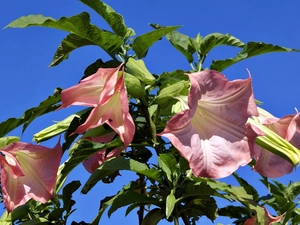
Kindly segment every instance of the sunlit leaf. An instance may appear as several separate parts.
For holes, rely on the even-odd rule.
[[[60,105],[56,103],[60,102],[60,95],[61,89],[57,88],[54,94],[55,95],[50,96],[45,100],[41,102],[39,106],[31,108],[25,111],[25,113],[19,118],[10,118],[0,124],[0,137],[2,137],[8,133],[21,125],[23,125],[22,133],[24,132],[27,127],[33,120],[42,115],[56,110]]]
[[[275,52],[299,52],[300,50],[289,48],[281,47],[276,45],[268,44],[261,42],[248,42],[238,54],[233,58],[231,58],[223,60],[214,60],[211,65],[209,69],[220,71],[222,71],[228,67],[238,62],[251,57],[263,54]]]
[[[167,27],[160,28],[156,30],[149,32],[135,38],[132,44],[132,47],[138,58],[142,58],[146,56],[148,49],[157,41],[164,36],[170,32],[175,30],[179,28],[181,26],[165,26]]]
[[[127,29],[128,30],[124,22],[124,20],[122,16],[118,13],[115,12],[113,8],[112,8],[108,5],[102,1],[88,0],[79,0],[83,3],[90,7],[94,10],[101,16],[102,16],[105,21],[107,22],[114,32],[116,34],[122,37],[125,37],[127,33]]]
[[[61,17],[58,21],[50,17],[45,17],[41,15],[35,15],[23,16],[7,25],[6,27],[17,28],[23,28],[31,26],[41,26],[63,30],[71,33],[72,35],[64,39],[56,54],[56,57],[51,65],[56,65],[64,59],[65,59],[70,52],[78,47],[91,44],[96,45],[100,47],[110,55],[113,56],[119,49],[123,42],[122,38],[110,32],[101,29],[94,25],[90,24],[90,15],[85,12],[68,18],[66,17]]]
[[[246,45],[238,39],[233,36],[232,36],[229,34],[213,33],[208,35],[203,38],[200,47],[200,54],[203,56],[205,56],[214,48],[221,45],[225,45],[239,47],[243,47]]]
[[[167,197],[166,200],[166,218],[168,219],[171,215],[174,209],[175,205],[176,199],[172,191]]]

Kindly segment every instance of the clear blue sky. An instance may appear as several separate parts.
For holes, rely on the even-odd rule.
[[[107,0],[106,2],[125,17],[126,25],[135,29],[137,35],[153,30],[147,25],[151,23],[158,23],[164,25],[184,25],[179,31],[193,37],[198,33],[206,35],[212,32],[229,33],[245,42],[252,41],[259,41],[300,49],[300,20],[299,16],[300,4],[298,0],[281,1],[277,0],[228,1],[218,0],[192,0],[186,1],[172,0],[157,0],[147,1],[135,0],[117,1]],[[74,51],[69,58],[58,66],[53,68],[48,67],[57,48],[66,33],[62,31],[38,27],[23,29],[10,29],[0,30],[0,68],[1,82],[0,91],[1,101],[0,122],[10,117],[19,117],[27,109],[37,105],[48,96],[52,94],[56,87],[66,88],[77,83],[82,76],[86,67],[97,59],[109,60],[109,56],[98,47],[85,47]],[[300,109],[300,96],[299,92],[300,78],[299,64],[300,60],[300,53],[272,53],[243,61],[223,71],[229,80],[248,77],[246,67],[252,72],[255,98],[263,102],[263,107],[278,117],[295,113],[294,107]],[[62,16],[70,16],[85,11],[91,12],[92,22],[103,28],[108,29],[104,21],[90,9],[78,1],[70,0],[38,0],[22,1],[12,0],[0,2],[0,27],[4,27],[13,20],[21,16],[31,14],[43,14],[57,19]],[[151,48],[145,61],[148,68],[152,73],[158,74],[164,71],[171,71],[177,69],[189,70],[190,68],[184,57],[178,52],[164,39],[156,44]],[[99,202],[104,196],[114,194],[121,186],[129,181],[128,173],[123,173],[113,186],[100,184],[86,196],[80,194],[76,195],[78,209],[72,218],[78,222],[82,220],[90,221],[96,213],[99,206]],[[43,117],[32,123],[22,137],[22,141],[31,142],[33,134],[47,126],[51,125],[54,120],[61,120],[70,113],[70,108]],[[227,47],[218,47],[208,56],[206,67],[210,64],[211,60],[232,57],[239,50]],[[102,224],[112,224],[122,222],[128,224],[137,224],[137,218],[134,212],[124,219],[123,212],[114,214],[108,223],[105,218]],[[264,193],[267,191],[257,182],[257,176],[246,167],[237,172]],[[88,177],[88,173],[81,167],[71,174],[70,180],[80,178],[83,184]],[[290,180],[298,181],[299,173],[294,173],[279,180],[286,183]],[[220,219],[214,221],[226,224],[231,220]],[[19,130],[11,134],[21,135]],[[57,140],[48,143],[51,147]],[[230,178],[225,181],[232,182]],[[210,224],[205,220],[204,224]]]

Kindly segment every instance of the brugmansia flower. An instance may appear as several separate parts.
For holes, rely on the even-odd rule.
[[[270,214],[266,208],[264,208],[265,214],[265,224],[268,225],[273,224],[271,223],[279,222],[281,219],[285,214],[285,213],[282,215],[275,217],[271,215]],[[256,225],[256,217],[258,216],[253,216],[253,217],[246,220],[244,224],[245,225]]]
[[[2,193],[5,206],[8,212],[10,212],[19,206],[25,203],[31,198],[42,203],[46,203],[53,195],[53,190],[56,183],[57,172],[62,154],[62,150],[59,143],[52,149],[42,146],[19,142],[14,142],[1,149],[0,149],[2,156],[0,156],[1,172],[1,179]]]
[[[300,148],[300,135],[299,131],[300,125],[300,112],[293,115],[288,115],[280,119],[275,117],[263,109],[259,108],[259,117],[257,117],[261,124],[262,124],[274,132],[297,148]],[[261,175],[272,178],[279,177],[292,172],[294,165],[285,159],[269,151],[258,145],[255,145],[254,148],[256,163],[253,168],[253,169],[261,174]],[[257,128],[253,130],[256,130],[260,128]],[[267,134],[262,133],[266,136]],[[253,126],[250,121],[251,126]]]
[[[120,77],[118,79],[118,72],[122,65],[122,63],[119,67],[107,69],[100,68],[96,73],[82,80],[79,84],[67,89],[63,91],[61,96],[62,102],[62,107],[67,107],[71,105],[77,105],[90,106],[94,107],[84,124],[83,124],[76,129],[74,133],[83,133],[88,130],[102,125],[106,123],[118,134],[126,147],[129,145],[133,138],[135,131],[135,126],[132,118],[129,112],[127,93],[124,83],[124,75],[123,70]]]
[[[251,78],[244,80],[237,80],[229,82],[222,74],[216,71],[207,70],[205,71],[188,74],[191,84],[188,100],[189,109],[183,111],[173,116],[168,123],[164,131],[160,135],[167,137],[178,150],[188,161],[194,175],[213,178],[220,178],[228,176],[232,173],[240,166],[246,165],[251,161],[252,155],[252,147],[255,137],[247,134],[247,127],[245,124],[249,116],[257,115],[257,110],[253,95],[252,89]]]
[[[106,149],[104,149],[94,154],[84,161],[83,160],[83,165],[88,172],[92,173],[103,163],[107,160],[114,157],[120,156],[121,152],[122,152],[123,148],[115,148],[106,155]],[[114,132],[112,132],[101,136],[95,137],[91,137],[87,138],[94,142],[103,143],[107,143],[111,141],[114,137],[117,134]]]

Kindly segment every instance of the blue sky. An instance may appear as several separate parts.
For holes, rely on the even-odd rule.
[[[228,33],[238,38],[244,42],[253,41],[261,41],[287,47],[300,49],[300,22],[299,15],[300,3],[296,0],[283,1],[275,0],[230,1],[214,0],[200,0],[178,1],[161,0],[143,1],[137,0],[117,1],[107,0],[106,2],[125,17],[126,26],[133,27],[138,36],[152,30],[148,23],[158,23],[162,25],[184,25],[179,31],[193,37],[199,32],[202,36],[213,32]],[[0,52],[1,56],[0,65],[1,82],[0,91],[1,101],[0,122],[10,117],[19,117],[27,109],[37,105],[48,96],[52,94],[56,87],[67,88],[77,83],[86,67],[97,59],[109,60],[109,56],[99,48],[91,46],[75,50],[66,61],[53,68],[48,67],[57,48],[66,33],[62,31],[38,27],[23,29],[8,29],[0,30]],[[300,78],[299,64],[300,60],[300,53],[272,53],[243,61],[223,71],[229,80],[248,77],[246,67],[252,74],[255,98],[263,102],[263,108],[278,117],[294,113],[296,108],[300,109],[300,96],[299,92]],[[74,15],[83,11],[91,12],[92,22],[105,29],[109,29],[104,21],[90,9],[78,1],[44,0],[37,0],[23,1],[12,0],[0,2],[0,27],[4,27],[13,20],[21,16],[31,14],[41,14],[55,18]],[[151,72],[156,74],[177,69],[190,70],[189,65],[183,56],[172,47],[164,38],[152,47],[149,51],[145,61],[148,68]],[[78,209],[72,218],[78,222],[82,220],[90,221],[97,212],[99,201],[107,195],[113,194],[133,176],[123,172],[121,176],[113,186],[100,184],[86,196],[81,194],[76,195]],[[56,121],[65,118],[72,110],[67,109],[44,116],[32,123],[22,137],[22,141],[31,142],[33,134]],[[237,53],[238,49],[221,46],[212,51],[208,57],[205,66],[209,65],[212,59],[220,59],[232,57]],[[125,218],[122,212],[113,215],[109,223],[122,222],[130,224],[137,224],[137,218],[135,212]],[[257,176],[247,168],[239,170],[239,174],[257,187],[262,193],[267,192],[257,182]],[[88,173],[81,167],[71,174],[70,180],[79,178],[84,182],[88,177]],[[297,171],[279,180],[286,183],[290,180],[298,181],[299,174]],[[225,224],[231,221],[220,218],[215,223],[219,222]],[[20,129],[11,134],[20,135]],[[49,146],[54,145],[55,141],[47,143]],[[108,223],[104,216],[103,224]],[[210,224],[205,219],[205,224]],[[231,182],[231,178],[225,180]]]

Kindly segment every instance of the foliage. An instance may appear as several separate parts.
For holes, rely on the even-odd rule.
[[[198,34],[193,38],[179,32],[180,26],[162,26],[158,24],[150,24],[155,29],[144,34],[137,36],[132,28],[127,27],[122,16],[104,2],[91,0],[80,0],[103,18],[110,27],[110,32],[90,23],[90,14],[85,12],[69,17],[62,17],[58,20],[40,15],[24,16],[8,24],[6,28],[23,28],[31,26],[39,26],[58,29],[69,32],[57,49],[50,66],[56,66],[68,58],[71,53],[78,48],[89,45],[100,46],[112,59],[105,62],[100,59],[88,66],[79,84],[66,90],[56,89],[54,94],[43,101],[36,107],[26,110],[20,118],[10,118],[0,124],[1,174],[5,168],[11,166],[13,180],[25,175],[16,170],[20,157],[17,153],[14,167],[7,159],[10,153],[3,150],[7,146],[20,141],[19,137],[6,135],[23,124],[22,133],[36,118],[64,107],[64,101],[69,101],[66,93],[82,85],[88,88],[80,88],[79,100],[70,100],[69,105],[83,105],[88,107],[34,134],[33,138],[35,142],[40,143],[59,136],[64,133],[63,153],[68,159],[59,166],[56,181],[56,185],[50,198],[43,202],[31,199],[10,212],[6,211],[0,219],[1,224],[21,224],[25,225],[46,224],[67,224],[70,215],[75,212],[76,200],[71,196],[79,189],[84,195],[94,188],[99,188],[99,181],[112,185],[123,170],[132,172],[136,177],[114,195],[108,196],[101,200],[98,213],[92,221],[72,221],[72,224],[88,224],[95,225],[101,222],[101,217],[106,210],[109,216],[122,207],[126,207],[126,215],[137,209],[139,225],[156,225],[162,220],[179,224],[180,218],[185,225],[197,223],[204,216],[213,221],[219,216],[229,217],[235,219],[235,224],[244,224],[255,215],[257,224],[267,224],[267,218],[263,207],[267,206],[273,208],[278,215],[284,215],[279,224],[300,224],[300,215],[298,197],[300,193],[300,182],[285,185],[263,176],[261,181],[270,193],[263,196],[243,178],[232,172],[243,164],[254,165],[258,159],[251,155],[241,163],[237,161],[232,170],[222,164],[223,168],[237,180],[239,186],[231,185],[212,178],[222,178],[221,172],[213,175],[199,168],[200,162],[195,164],[193,157],[200,154],[193,151],[204,147],[199,144],[203,135],[206,143],[210,138],[202,129],[208,130],[209,126],[198,126],[199,142],[191,134],[188,138],[180,139],[174,140],[173,136],[186,125],[190,131],[196,123],[190,123],[198,112],[208,122],[216,111],[224,109],[210,110],[209,106],[215,104],[210,98],[217,99],[227,87],[238,87],[238,81],[218,80],[216,86],[224,83],[224,87],[217,91],[217,96],[210,95],[210,86],[200,82],[198,87],[193,79],[197,79],[209,70],[204,71],[202,67],[208,54],[220,44],[242,49],[234,58],[214,60],[210,66],[212,76],[218,77],[221,71],[245,59],[272,52],[300,52],[298,50],[260,42],[251,42],[245,43],[230,34],[213,33],[203,37]],[[295,166],[300,158],[297,142],[289,140],[298,138],[299,133],[294,129],[293,138],[282,137],[270,128],[272,124],[267,125],[260,121],[255,107],[254,114],[246,114],[246,120],[241,122],[242,126],[229,124],[221,128],[227,133],[231,128],[237,137],[241,132],[249,139],[256,140],[256,145],[287,160]],[[152,46],[164,37],[186,58],[191,67],[191,71],[176,70],[158,75],[151,73],[143,60]],[[65,185],[66,177],[81,163],[89,163],[90,158],[97,166],[84,185],[75,180]],[[121,114],[112,118],[123,118],[121,125],[104,115],[82,132],[82,128],[102,112],[100,106],[114,114],[120,109]],[[97,84],[93,81],[96,73],[104,80]],[[227,206],[221,207],[217,201],[221,198],[228,202]],[[223,118],[214,117],[212,127]],[[109,69],[121,67],[115,73],[110,74]],[[130,123],[134,125],[134,129],[124,131]],[[96,84],[100,92],[90,91]],[[248,100],[254,102],[252,91]],[[201,158],[212,171],[210,163]],[[241,85],[241,94],[247,86]],[[298,112],[292,119],[298,121]],[[210,136],[219,136],[224,139],[218,132]],[[245,83],[252,89],[249,79]],[[3,190],[6,183],[1,179]],[[131,140],[127,146],[124,139]],[[238,90],[233,95],[238,98]],[[150,163],[150,158],[158,163]],[[203,107],[200,102],[206,100]]]

